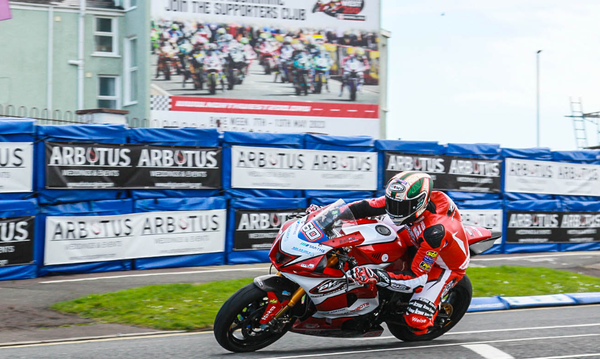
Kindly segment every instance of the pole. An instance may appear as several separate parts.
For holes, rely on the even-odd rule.
[[[539,60],[540,54],[543,50],[538,50],[536,54],[536,147],[540,147],[540,75]]]

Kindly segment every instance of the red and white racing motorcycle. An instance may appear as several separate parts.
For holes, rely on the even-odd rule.
[[[439,337],[456,325],[468,309],[472,295],[470,279],[466,276],[444,296],[440,304],[434,326],[426,334],[416,335],[403,319],[411,294],[394,292],[371,283],[364,286],[359,285],[346,275],[346,271],[358,265],[368,265],[392,271],[408,270],[412,258],[394,230],[383,222],[376,219],[355,220],[346,203],[341,199],[319,211],[287,222],[281,228],[269,254],[270,260],[278,271],[276,275],[267,275],[255,278],[254,282],[240,289],[225,302],[216,317],[214,325],[214,334],[219,344],[225,349],[235,352],[247,352],[261,349],[275,342],[288,331],[310,335],[337,337],[356,337],[379,336],[383,331],[381,325],[384,321],[393,335],[404,341],[416,341],[429,340]],[[490,248],[500,235],[479,227],[465,227],[472,257]]]

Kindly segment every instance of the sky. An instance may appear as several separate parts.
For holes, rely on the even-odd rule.
[[[596,0],[382,0],[382,27],[392,33],[389,49],[389,71],[387,139],[434,141],[442,143],[496,143],[506,147],[519,148],[536,147],[536,51],[543,50],[539,55],[540,133],[540,147],[548,147],[554,150],[576,150],[572,119],[564,116],[571,114],[570,97],[576,100],[581,99],[584,113],[600,111],[600,2]],[[599,143],[595,125],[588,125],[588,145],[595,145]]]

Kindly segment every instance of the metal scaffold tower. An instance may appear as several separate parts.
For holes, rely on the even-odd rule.
[[[598,147],[600,144],[600,112],[585,113],[583,110],[582,101],[580,97],[577,101],[571,98],[570,99],[570,103],[571,115],[565,117],[572,118],[577,149],[581,149],[590,148],[588,141],[587,128],[586,124],[590,124],[594,125],[596,134],[596,143],[590,147]]]

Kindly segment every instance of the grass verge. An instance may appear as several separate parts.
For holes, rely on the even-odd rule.
[[[219,309],[225,300],[240,288],[252,281],[252,278],[215,282],[197,285],[191,284],[178,284],[147,286],[110,293],[90,295],[73,300],[55,304],[50,308],[61,312],[74,314],[108,323],[115,323],[147,327],[163,330],[194,330],[210,328]],[[600,292],[600,278],[582,275],[571,272],[544,268],[501,266],[500,267],[470,268],[467,272],[473,284],[474,296],[491,296],[498,295],[513,296],[587,292]]]
[[[573,272],[539,267],[498,266],[500,267],[468,268],[467,273],[473,285],[473,296],[478,297],[493,296],[497,295],[510,296],[543,295],[548,294],[590,292],[600,292],[600,278],[577,274]]]

